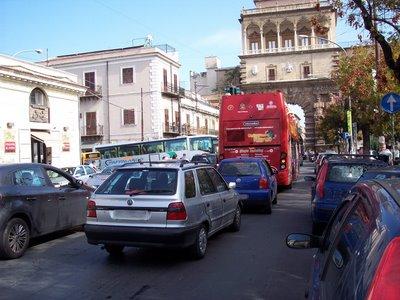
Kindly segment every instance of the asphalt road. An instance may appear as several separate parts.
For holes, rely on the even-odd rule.
[[[198,261],[191,260],[183,251],[172,250],[127,248],[121,258],[111,258],[98,246],[87,245],[83,232],[66,233],[36,240],[25,256],[17,260],[0,261],[0,299],[234,299],[303,299],[310,272],[313,250],[291,250],[285,246],[285,237],[290,232],[307,232],[311,230],[309,184],[300,178],[294,185],[292,190],[283,191],[278,196],[278,204],[273,207],[272,215],[264,215],[253,212],[243,215],[241,231],[236,233],[223,232],[211,238],[208,247],[206,257]],[[311,174],[312,170],[310,165],[302,168],[302,175]]]

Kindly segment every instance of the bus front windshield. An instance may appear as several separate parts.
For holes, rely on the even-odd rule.
[[[199,151],[203,151],[213,153],[217,152],[216,151],[217,143],[218,143],[216,138],[208,137],[199,137],[195,138],[190,138],[190,150]]]

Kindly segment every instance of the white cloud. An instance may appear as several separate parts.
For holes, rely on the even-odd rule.
[[[223,29],[218,31],[217,31],[210,35],[205,37],[201,38],[192,45],[195,47],[207,47],[214,46],[219,48],[222,47],[240,47],[241,43],[241,31],[238,29]]]

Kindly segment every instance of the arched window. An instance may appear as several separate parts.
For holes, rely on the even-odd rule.
[[[41,89],[37,88],[33,89],[30,95],[30,104],[39,106],[46,107],[48,106],[48,103],[47,98],[45,94]]]
[[[44,91],[39,88],[34,88],[36,89],[33,89],[30,95],[30,122],[49,123],[50,121],[50,111],[48,99]]]

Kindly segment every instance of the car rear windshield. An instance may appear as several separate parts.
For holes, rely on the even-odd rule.
[[[367,172],[362,175],[362,179],[364,180],[377,179],[385,179],[396,178],[400,178],[400,171],[399,173],[389,172],[386,173],[382,172]]]
[[[173,195],[176,193],[177,179],[177,170],[171,169],[151,169],[144,168],[140,169],[135,169],[117,170],[97,189],[96,194],[125,195]]]
[[[261,174],[260,168],[257,162],[227,162],[222,164],[219,170],[222,175],[225,176],[260,176]]]
[[[363,173],[366,167],[365,165],[353,165],[348,164],[344,165],[332,165],[329,171],[328,176],[328,181],[334,182],[353,183],[357,182]]]

